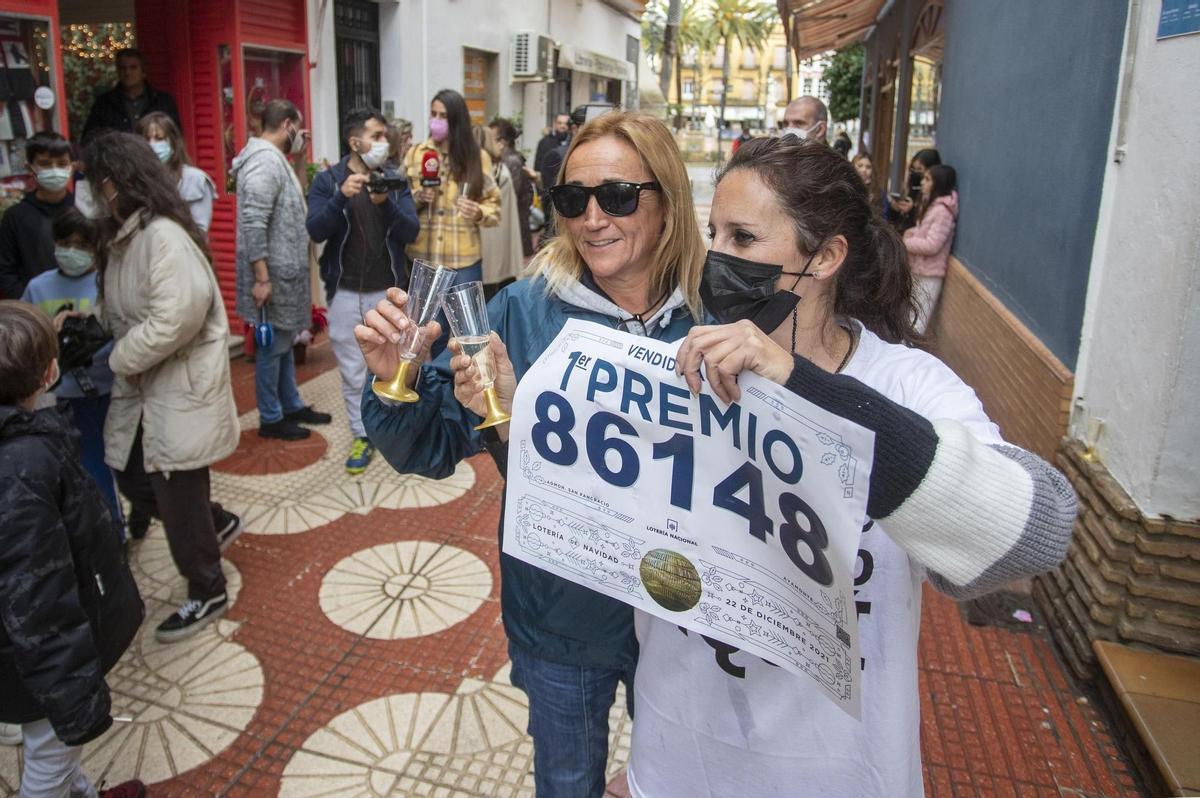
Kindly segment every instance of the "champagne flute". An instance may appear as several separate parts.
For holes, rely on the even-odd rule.
[[[380,397],[399,402],[413,403],[419,401],[419,394],[408,385],[409,377],[424,338],[424,326],[432,320],[441,304],[442,296],[454,280],[454,270],[418,259],[414,261],[408,288],[408,297],[405,312],[411,323],[398,344],[400,362],[393,378],[389,382],[373,381],[372,389]]]
[[[495,358],[490,346],[490,330],[483,285],[480,281],[458,284],[447,291],[441,300],[453,335],[466,355],[472,358],[484,387],[484,399],[486,407],[486,415],[483,422],[474,429],[480,430],[498,425],[508,421],[511,416],[500,407],[494,384],[496,373]]]

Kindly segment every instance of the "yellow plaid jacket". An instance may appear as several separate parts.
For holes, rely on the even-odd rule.
[[[416,201],[420,230],[417,237],[407,248],[408,257],[427,260],[456,270],[471,265],[481,259],[481,246],[480,227],[493,227],[500,223],[501,194],[491,175],[492,163],[487,153],[481,150],[481,165],[484,178],[484,192],[479,202],[484,217],[478,222],[468,221],[455,210],[461,187],[451,176],[447,154],[438,151],[431,138],[423,143],[412,147],[405,156],[405,167],[415,199],[421,188],[421,170],[424,153],[431,150],[438,153],[440,166],[439,173],[442,182],[435,201],[428,204]]]

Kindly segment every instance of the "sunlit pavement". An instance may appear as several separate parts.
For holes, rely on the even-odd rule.
[[[264,442],[254,434],[253,365],[234,360],[235,388],[245,433],[239,451],[213,469],[214,496],[245,518],[247,530],[226,554],[232,605],[226,617],[191,640],[166,647],[155,642],[151,631],[185,596],[159,528],[131,549],[134,569],[149,612],[143,633],[110,676],[115,715],[129,717],[85,750],[85,768],[96,782],[143,778],[154,796],[503,796],[532,795],[532,747],[524,733],[527,715],[525,696],[509,684],[505,641],[500,621],[497,526],[502,485],[488,457],[474,457],[443,482],[398,475],[378,456],[364,474],[350,478],[342,468],[350,440],[331,352],[323,339],[300,370],[304,399],[336,419],[304,442]],[[1088,798],[1140,795],[1129,767],[1093,697],[1072,686],[1038,623],[970,627],[952,601],[926,590],[921,646],[922,743],[928,796],[1050,796]],[[627,761],[630,724],[619,700],[613,712],[609,774],[618,777]],[[21,749],[0,748],[0,797],[15,794]]]

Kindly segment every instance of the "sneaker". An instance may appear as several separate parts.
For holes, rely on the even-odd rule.
[[[103,781],[98,790],[99,798],[144,798],[146,795],[146,788],[143,782],[135,779],[121,783],[111,788],[105,789]]]
[[[15,746],[21,745],[23,741],[22,727],[18,724],[0,723],[0,745]]]
[[[265,438],[273,438],[288,441],[302,440],[310,436],[312,432],[285,418],[276,422],[260,425],[258,432],[259,436]]]
[[[164,643],[174,642],[188,638],[196,634],[205,626],[223,614],[227,607],[227,596],[225,592],[206,600],[190,599],[178,610],[157,627],[154,635],[158,641]]]
[[[127,528],[128,534],[131,539],[138,540],[144,539],[147,533],[152,517],[136,508],[132,508],[127,519]]]
[[[352,443],[348,458],[345,464],[345,469],[348,474],[355,475],[363,473],[373,456],[374,446],[367,437],[356,437]]]
[[[220,550],[223,552],[239,537],[243,530],[242,518],[225,510],[221,510],[216,532]]]
[[[330,414],[317,411],[311,407],[307,406],[298,410],[284,414],[284,420],[299,424],[326,425],[332,423],[332,417]]]

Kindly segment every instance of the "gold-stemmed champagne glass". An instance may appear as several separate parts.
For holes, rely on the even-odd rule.
[[[456,285],[447,291],[441,300],[453,335],[466,355],[472,358],[479,372],[484,391],[486,415],[482,423],[474,428],[479,431],[509,421],[510,415],[500,407],[494,384],[496,373],[495,357],[490,346],[490,331],[483,284],[476,281]]]
[[[435,316],[441,304],[442,296],[454,280],[454,271],[443,266],[418,259],[414,261],[407,292],[408,298],[404,311],[411,323],[398,345],[400,361],[396,373],[390,381],[384,382],[377,379],[373,381],[372,390],[380,397],[399,402],[413,403],[419,401],[419,394],[409,386],[410,371],[415,367],[419,367],[415,360],[424,340],[424,328]]]

